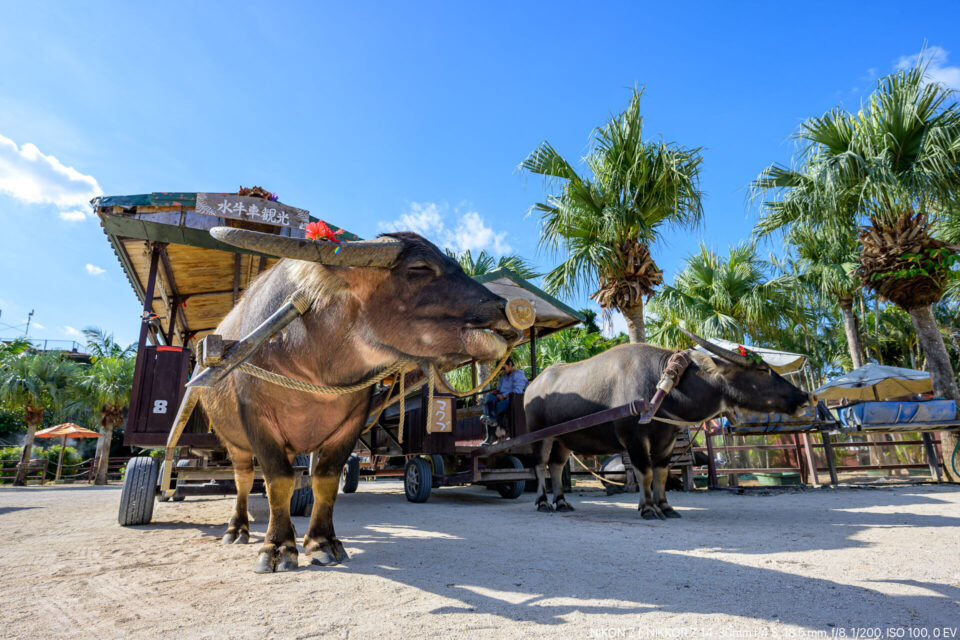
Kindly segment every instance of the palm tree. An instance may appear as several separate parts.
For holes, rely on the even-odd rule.
[[[744,244],[731,249],[728,257],[722,257],[701,244],[699,252],[688,258],[686,267],[678,274],[673,284],[665,286],[651,301],[650,312],[657,317],[651,336],[653,342],[675,348],[688,344],[688,338],[679,330],[680,326],[706,337],[717,337],[743,343],[751,339],[755,341],[777,341],[778,329],[784,326],[784,319],[798,312],[782,279],[768,279],[766,264],[758,258],[752,245]]]
[[[768,211],[767,219],[760,224],[767,230],[802,222],[821,230],[861,224],[859,238],[862,248],[858,273],[864,286],[909,313],[938,395],[957,399],[957,387],[949,357],[931,307],[942,298],[957,258],[953,247],[935,234],[946,226],[955,226],[960,196],[960,108],[947,87],[925,80],[925,66],[922,62],[912,69],[902,70],[881,79],[867,106],[854,116],[838,109],[804,123],[798,135],[803,147],[800,157],[806,168],[802,173],[816,175],[817,189],[796,191],[776,179],[790,171],[775,164],[763,173],[758,183],[763,189],[788,187],[781,207]],[[944,431],[943,448],[954,448],[956,435]],[[790,206],[796,193],[799,206]]]
[[[131,358],[111,357],[98,357],[92,364],[79,373],[77,386],[85,401],[97,409],[100,414],[101,437],[98,442],[96,455],[97,465],[95,484],[106,484],[110,450],[114,428],[123,422],[123,410],[129,403],[135,360]]]
[[[82,331],[87,340],[86,346],[90,354],[94,359],[103,357],[122,358],[127,358],[133,356],[136,351],[136,343],[132,343],[125,348],[121,347],[114,339],[113,334],[106,334],[102,329],[95,327],[88,327]]]
[[[801,261],[801,277],[807,280],[823,294],[836,302],[841,312],[852,368],[856,369],[864,364],[859,323],[853,308],[854,299],[861,286],[856,270],[858,265],[858,245],[856,236],[849,234],[822,235],[810,226],[796,225],[788,232],[788,240],[796,249]]]
[[[445,253],[460,264],[466,274],[472,277],[483,275],[501,269],[508,269],[525,279],[532,279],[542,275],[536,272],[533,266],[525,259],[518,255],[508,255],[495,258],[483,250],[474,258],[469,248],[460,254],[448,249]]]
[[[522,162],[521,170],[544,176],[559,190],[532,208],[541,214],[540,247],[565,254],[565,260],[546,275],[544,285],[551,294],[573,294],[599,287],[590,295],[605,311],[620,310],[625,317],[631,342],[645,342],[643,304],[662,282],[662,273],[652,258],[649,247],[657,241],[665,224],[693,228],[701,222],[703,212],[698,172],[703,159],[698,148],[684,148],[672,142],[643,140],[640,110],[641,90],[634,90],[627,109],[611,117],[605,125],[595,130],[585,163],[590,175],[582,175],[548,143],[544,142]]]
[[[33,354],[25,353],[16,357],[8,358],[0,372],[0,403],[9,407],[22,407],[25,413],[25,421],[28,428],[14,484],[20,486],[25,484],[36,428],[42,424],[45,410],[53,408],[62,403],[65,398],[75,365],[53,354]]]

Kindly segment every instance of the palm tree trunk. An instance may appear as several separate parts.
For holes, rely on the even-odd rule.
[[[32,448],[37,428],[40,422],[30,419],[27,420],[28,429],[25,438],[19,466],[14,481],[14,486],[25,486],[27,473],[32,452]],[[40,415],[42,421],[42,412]]]
[[[643,302],[639,299],[636,304],[627,308],[621,309],[626,321],[630,343],[645,343],[645,328],[643,314]]]
[[[112,434],[114,426],[112,422],[108,422],[101,427],[101,436],[97,444],[96,459],[96,472],[94,485],[106,485],[108,481],[107,475],[109,466],[110,451],[112,439]]]
[[[941,334],[933,314],[932,307],[928,305],[913,308],[908,311],[916,331],[918,340],[926,359],[927,368],[932,374],[934,394],[947,399],[958,400],[957,388],[951,363]],[[960,477],[951,465],[952,454],[957,445],[957,434],[953,432],[941,432],[941,443],[946,479],[951,482],[960,482]]]
[[[859,330],[858,321],[853,311],[853,300],[850,298],[839,298],[838,302],[843,316],[845,334],[854,369],[860,368],[863,364],[863,359],[861,342]]]

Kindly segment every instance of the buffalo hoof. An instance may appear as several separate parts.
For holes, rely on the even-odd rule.
[[[562,500],[555,502],[554,507],[556,511],[560,513],[567,512],[571,512],[575,510],[566,500]]]
[[[299,566],[297,550],[285,547],[262,550],[254,568],[254,573],[261,573],[284,572],[296,570]]]
[[[311,563],[323,566],[327,566],[349,561],[349,557],[342,544],[337,538],[326,540],[319,540],[309,541],[305,543],[304,548],[305,553],[312,556]]]
[[[221,540],[222,545],[241,544],[247,544],[249,541],[249,532],[241,529],[239,532],[231,531],[226,532]]]
[[[543,513],[553,513],[554,509],[550,504],[550,503],[545,500],[541,501],[538,501],[536,505],[537,511]]]
[[[642,518],[646,520],[665,520],[666,516],[656,507],[651,505],[642,505],[639,510]]]
[[[676,511],[675,509],[670,506],[665,506],[660,508],[662,514],[667,518],[682,518],[681,514]]]

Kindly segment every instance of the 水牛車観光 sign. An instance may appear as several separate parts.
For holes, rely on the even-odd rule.
[[[309,221],[309,211],[292,207],[276,201],[270,201],[259,198],[229,194],[203,193],[196,193],[196,213],[206,215],[268,224],[299,229],[304,229]]]

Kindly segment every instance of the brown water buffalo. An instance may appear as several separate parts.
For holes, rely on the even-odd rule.
[[[562,422],[627,403],[638,398],[650,399],[672,351],[647,344],[628,344],[615,347],[584,361],[547,367],[528,387],[524,397],[526,421],[531,432]],[[635,416],[622,419],[542,441],[536,466],[539,484],[536,506],[539,511],[570,511],[574,509],[564,498],[561,477],[562,470],[571,452],[589,455],[613,454],[626,450],[643,488],[639,509],[644,519],[681,517],[667,502],[664,489],[670,459],[679,427],[655,419],[648,424],[638,424]],[[756,411],[794,414],[813,401],[813,397],[792,385],[765,364],[726,350],[688,334],[714,354],[690,351],[692,362],[665,399],[657,415],[694,424],[712,417],[722,410],[740,408]],[[553,508],[548,501],[545,485],[545,468],[548,463],[555,495]]]
[[[215,331],[226,339],[240,339],[268,317],[297,289],[305,290],[315,299],[312,308],[274,337],[250,358],[250,362],[264,369],[318,385],[350,385],[402,360],[446,364],[468,358],[499,360],[520,336],[504,316],[505,301],[467,276],[457,263],[424,238],[412,233],[393,233],[365,243],[350,243],[349,251],[335,252],[333,244],[305,250],[319,262],[283,260],[256,280]],[[340,472],[356,442],[370,408],[372,387],[342,395],[324,395],[288,389],[235,370],[215,386],[205,390],[201,400],[215,431],[228,450],[233,463],[237,489],[236,507],[223,538],[223,544],[249,542],[247,499],[254,480],[253,457],[264,473],[270,510],[268,530],[255,567],[256,572],[287,571],[298,567],[296,535],[290,516],[290,502],[295,483],[292,461],[296,453],[317,452],[318,463],[312,477],[314,503],[302,548],[319,564],[330,564],[349,559],[335,533],[332,516]],[[273,255],[304,257],[305,241],[231,230],[230,243]]]

